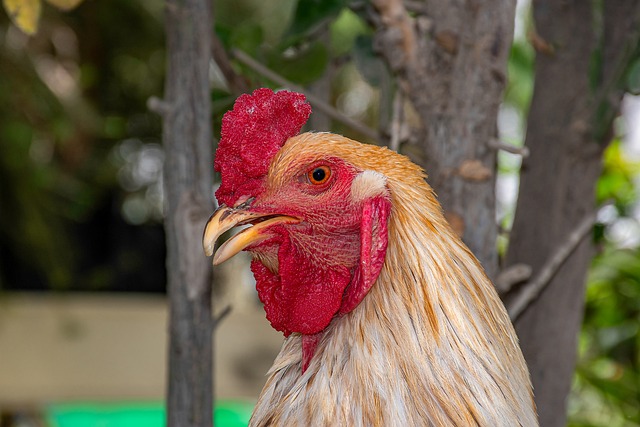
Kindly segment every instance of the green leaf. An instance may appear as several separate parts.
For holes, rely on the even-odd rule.
[[[295,83],[302,85],[310,84],[320,78],[323,74],[326,68],[328,61],[328,50],[321,42],[317,42],[300,49],[288,48],[284,52],[276,51],[272,51],[267,57],[267,66],[285,78]]]
[[[232,47],[231,44],[231,39],[233,31],[233,28],[223,24],[217,23],[215,25],[215,32],[217,36],[220,40],[226,49],[228,50]]]
[[[296,8],[291,26],[287,32],[287,36],[292,37],[299,37],[307,34],[315,30],[326,22],[335,18],[348,3],[346,0],[299,0]]]
[[[603,201],[609,199],[614,199],[615,201],[624,205],[628,205],[636,199],[637,193],[634,182],[636,176],[640,168],[638,163],[628,158],[622,147],[621,141],[616,137],[604,152],[603,160],[604,168],[596,187],[598,200]]]
[[[331,41],[330,43],[332,56],[336,57],[341,55],[348,54],[353,48],[356,38],[361,35],[371,33],[371,30],[363,19],[355,13],[349,9],[343,9],[337,18],[331,23]]]
[[[640,58],[637,58],[630,66],[627,75],[626,83],[627,85],[627,90],[631,93],[635,95],[640,95]]]
[[[234,47],[239,49],[252,56],[256,57],[259,47],[263,44],[264,36],[262,27],[254,23],[245,23],[233,29],[229,38],[229,44]]]
[[[522,112],[526,116],[533,92],[534,72],[533,67],[535,52],[529,43],[519,42],[515,42],[511,49],[508,64],[508,82],[505,94],[505,102],[512,105]]]
[[[227,111],[231,109],[236,98],[236,96],[232,94],[220,89],[214,88],[211,93],[212,107],[212,111],[214,114],[223,115]]]

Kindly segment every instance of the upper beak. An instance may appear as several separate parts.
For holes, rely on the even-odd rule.
[[[255,224],[232,237],[219,247],[213,258],[213,264],[217,265],[229,259],[250,245],[261,242],[273,236],[269,229],[273,224],[298,223],[300,219],[288,216],[253,212],[241,207],[232,208],[222,205],[215,211],[206,224],[203,237],[203,246],[206,256],[214,255],[214,247],[217,240],[223,233],[236,226],[254,223]]]

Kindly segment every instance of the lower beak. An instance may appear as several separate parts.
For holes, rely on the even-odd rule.
[[[248,210],[231,208],[223,205],[215,211],[206,224],[203,237],[203,245],[204,251],[207,256],[213,255],[213,264],[217,265],[229,259],[250,245],[261,242],[273,236],[269,229],[276,224],[291,224],[300,222],[299,218],[252,212]],[[217,240],[223,233],[238,225],[255,224],[233,236],[217,249],[214,255],[214,247]]]

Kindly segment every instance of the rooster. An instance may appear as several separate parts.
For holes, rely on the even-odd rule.
[[[203,240],[205,251],[218,265],[243,250],[250,251],[257,290],[271,325],[286,336],[252,415],[250,426],[538,426],[528,371],[507,313],[479,263],[447,223],[423,171],[405,157],[382,147],[363,144],[332,133],[299,133],[312,111],[302,94],[258,88],[252,95],[242,95],[223,119],[222,134],[214,165],[223,182],[215,194],[221,205],[206,224]],[[251,225],[223,243],[214,254],[214,245],[221,234],[239,225]]]

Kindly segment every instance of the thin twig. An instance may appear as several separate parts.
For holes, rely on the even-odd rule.
[[[530,266],[526,264],[519,263],[508,267],[499,273],[499,274],[495,280],[495,286],[501,296],[508,293],[516,284],[525,282],[531,278],[532,270]]]
[[[587,214],[585,217],[570,234],[564,244],[558,247],[540,271],[536,278],[525,285],[522,289],[508,305],[507,310],[511,319],[515,322],[524,311],[540,294],[546,287],[557,272],[564,263],[575,250],[592,229],[597,219],[597,211]]]
[[[530,153],[528,147],[524,146],[522,147],[518,147],[508,144],[496,139],[491,139],[488,144],[489,147],[498,150],[500,150],[514,154],[519,155],[523,158],[528,157]]]
[[[212,57],[226,80],[232,93],[240,94],[248,92],[250,88],[246,80],[235,71],[232,66],[226,51],[221,41],[213,31],[212,40]]]
[[[222,321],[231,313],[232,309],[232,308],[231,304],[228,304],[219,314],[214,317],[213,322],[213,326],[212,330],[215,331],[219,326]]]
[[[424,14],[427,12],[428,8],[425,2],[424,1],[410,0],[404,0],[404,4],[407,11],[419,14]]]
[[[333,61],[329,61],[323,74],[320,78],[308,86],[308,90],[326,103],[329,103],[331,98],[331,87],[336,68]],[[330,129],[331,125],[331,119],[325,114],[321,112],[317,112],[316,114],[312,114],[308,122],[311,129]],[[324,46],[329,46],[331,35],[328,27],[324,27],[325,31],[317,35],[319,41]]]
[[[151,111],[159,115],[164,117],[172,112],[172,108],[171,104],[164,100],[155,96],[150,96],[147,101],[147,108]]]
[[[242,51],[237,49],[232,49],[231,53],[233,57],[256,72],[277,84],[291,89],[304,94],[312,105],[333,119],[349,127],[382,145],[386,145],[386,143],[378,132],[363,124],[348,117],[336,109],[300,86],[293,83],[266,67]]]
[[[393,102],[393,107],[391,127],[390,126],[391,136],[389,146],[391,150],[398,152],[400,147],[400,135],[402,127],[402,123],[404,119],[403,108],[403,96],[401,90],[396,90]]]

